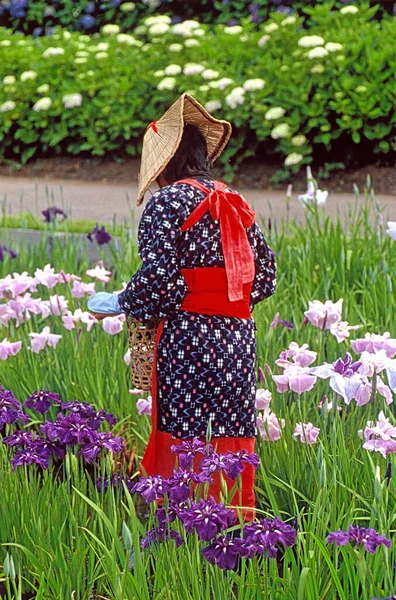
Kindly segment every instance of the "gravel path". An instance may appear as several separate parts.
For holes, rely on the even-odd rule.
[[[135,203],[137,187],[129,184],[118,184],[78,180],[0,177],[0,197],[3,213],[10,214],[29,211],[36,215],[44,208],[53,205],[63,208],[70,219],[89,218],[103,223],[112,222],[114,218],[118,221],[129,220],[132,214],[135,221],[139,220],[144,207],[136,208]],[[270,217],[274,220],[280,220],[287,217],[286,193],[282,191],[239,189],[251,206],[263,217]],[[356,212],[364,203],[363,193],[356,201],[354,194],[331,193],[326,204],[326,213],[334,216],[339,213],[347,216],[349,208]],[[396,195],[377,194],[374,198],[383,211],[383,220],[396,220]],[[293,194],[288,214],[299,219],[304,219],[304,209],[298,201],[296,194]],[[376,203],[372,203],[374,211]]]

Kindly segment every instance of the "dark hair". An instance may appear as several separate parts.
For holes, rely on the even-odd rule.
[[[172,183],[181,179],[193,177],[198,178],[207,178],[212,179],[206,141],[200,130],[192,124],[185,124],[180,144],[175,154],[166,167],[162,175],[167,182]]]

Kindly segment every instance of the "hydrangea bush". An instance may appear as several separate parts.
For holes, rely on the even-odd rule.
[[[0,66],[2,85],[0,93],[2,156],[26,162],[33,155],[53,152],[75,154],[87,153],[101,155],[116,150],[125,155],[138,153],[143,132],[148,123],[155,119],[184,91],[191,92],[214,114],[230,120],[234,127],[234,135],[221,160],[232,169],[245,157],[253,154],[283,163],[285,173],[296,170],[304,163],[334,161],[352,165],[377,158],[390,164],[394,161],[393,73],[395,69],[393,46],[396,24],[390,20],[379,22],[372,20],[375,10],[362,3],[355,11],[333,10],[320,5],[310,11],[311,28],[309,34],[301,28],[305,18],[278,13],[255,29],[250,25],[215,26],[214,32],[198,21],[190,20],[172,25],[168,16],[150,16],[134,35],[122,33],[117,25],[104,25],[99,38],[58,30],[53,37],[36,39],[11,34],[1,29],[0,48],[5,57]],[[362,35],[358,38],[353,34],[357,27]]]

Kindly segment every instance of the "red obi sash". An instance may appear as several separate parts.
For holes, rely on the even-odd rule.
[[[221,302],[228,311],[230,305],[241,301],[246,304],[246,295],[253,281],[255,274],[255,266],[253,253],[246,232],[246,228],[252,226],[256,215],[240,195],[227,190],[227,186],[223,183],[214,181],[214,191],[207,188],[198,181],[191,179],[185,179],[176,183],[187,183],[199,189],[207,194],[203,201],[198,205],[180,229],[186,231],[199,221],[208,210],[214,219],[219,221],[222,247],[224,258],[226,280],[222,274],[222,285],[221,289],[227,297],[227,302]],[[200,287],[196,292],[200,292],[202,285],[206,285],[203,277],[200,281]],[[213,277],[209,284],[215,283]]]
[[[243,297],[241,300],[230,302],[227,291],[227,277],[225,268],[211,267],[202,267],[204,268],[186,269],[180,269],[185,280],[188,290],[181,306],[181,310],[191,312],[202,314],[244,318],[251,318],[250,301],[251,283],[243,284]]]

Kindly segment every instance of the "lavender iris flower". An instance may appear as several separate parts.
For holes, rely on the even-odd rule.
[[[53,393],[46,389],[42,391],[35,391],[32,395],[28,397],[25,403],[25,406],[43,414],[47,412],[53,403],[58,404],[61,402],[59,394]]]
[[[334,364],[325,363],[319,367],[310,367],[310,372],[314,375],[320,378],[325,379],[329,378],[329,386],[342,397],[348,406],[363,382],[362,376],[357,372],[361,365],[361,361],[352,362],[352,358],[351,354],[347,352],[344,359],[339,358]]]
[[[159,527],[151,530],[147,533],[146,537],[141,540],[141,548],[146,549],[153,543],[157,543],[165,541],[171,538],[175,543],[176,547],[180,547],[184,541],[178,532],[164,528],[165,527]]]
[[[50,223],[52,223],[56,221],[57,214],[58,215],[64,218],[61,220],[65,220],[67,217],[66,213],[61,209],[58,208],[54,206],[53,206],[46,209],[41,211],[41,212],[44,217],[45,222]]]
[[[104,226],[103,225],[100,229],[96,226],[91,232],[87,234],[87,238],[92,242],[94,242],[93,237],[98,244],[98,245],[102,245],[107,244],[112,240],[112,236],[106,231]]]
[[[159,476],[153,476],[140,479],[131,489],[131,493],[138,493],[149,503],[162,498],[168,491],[168,482],[163,477]]]
[[[227,528],[235,523],[236,519],[234,512],[226,507],[222,504],[217,504],[212,497],[208,500],[201,499],[198,503],[192,501],[191,507],[180,510],[179,515],[180,520],[183,522],[186,532],[190,533],[195,529],[200,539],[204,541],[209,541],[221,531]]]
[[[239,538],[233,538],[229,535],[222,535],[217,538],[207,547],[201,550],[201,554],[205,557],[208,562],[224,570],[231,570],[235,568],[240,557],[246,555],[244,541]]]
[[[340,530],[330,533],[327,539],[327,543],[331,543],[333,542],[338,546],[345,546],[348,542],[352,542],[358,545],[363,545],[368,552],[374,555],[378,546],[383,545],[389,548],[391,544],[390,540],[384,536],[377,533],[374,529],[355,526],[350,526],[346,532]]]

